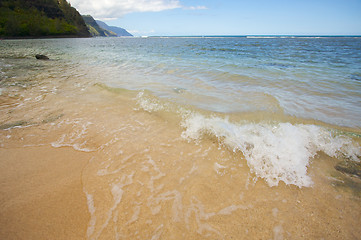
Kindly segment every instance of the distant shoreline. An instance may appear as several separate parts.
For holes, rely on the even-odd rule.
[[[192,35],[183,35],[185,36],[180,35],[178,36],[145,36],[148,38],[361,38],[361,35]]]
[[[198,35],[190,36],[133,36],[103,37],[106,38],[238,38],[261,39],[315,39],[336,38],[357,38],[355,39],[361,38],[361,35]],[[12,40],[33,39],[47,39],[70,38],[95,38],[91,36],[66,35],[53,35],[51,36],[11,36],[13,37],[5,36],[0,36],[0,40]]]

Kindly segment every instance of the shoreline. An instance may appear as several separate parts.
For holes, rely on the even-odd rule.
[[[361,155],[359,130],[355,133],[337,125],[327,124],[304,115],[291,117],[274,95],[227,91],[234,86],[232,74],[216,85],[204,84],[196,80],[204,74],[191,66],[189,59],[172,65],[193,72],[183,75],[181,85],[173,75],[173,69],[167,65],[169,58],[138,58],[127,41],[122,46],[106,39],[84,41],[25,41],[3,42],[5,51],[3,63],[4,88],[0,97],[0,205],[0,239],[257,239],[354,239],[361,235],[360,223],[361,215],[360,194],[361,180],[348,171],[349,161]],[[234,96],[245,94],[243,98],[235,98],[241,107],[244,102],[254,110],[239,114],[230,110],[219,112],[206,108],[222,99],[229,103],[227,95]],[[13,58],[17,56],[30,56],[45,49],[57,56],[57,61],[42,62],[27,58]],[[223,93],[222,98],[208,98],[192,93],[190,89]],[[151,89],[155,78],[164,76],[160,81],[162,96]],[[338,117],[353,124],[353,118],[319,111],[333,119]],[[286,81],[289,92],[307,92]],[[192,73],[191,84],[184,77]],[[161,64],[148,68],[146,63]],[[130,68],[140,60],[141,66]],[[69,48],[72,42],[78,42],[74,48]],[[175,80],[173,86],[165,82]],[[345,164],[335,167],[343,159]],[[139,86],[130,84],[139,80]],[[270,108],[259,108],[260,104]],[[159,53],[165,49],[160,46]],[[218,92],[217,85],[223,90]]]
[[[35,147],[22,147],[0,148],[0,155],[7,158],[2,158],[0,179],[1,185],[0,204],[1,202],[0,219],[0,235],[2,239],[84,239],[86,235],[87,225],[90,218],[86,198],[83,192],[82,179],[82,171],[88,162],[89,154],[77,151],[69,147],[58,148],[54,148],[50,146],[39,146]]]
[[[263,239],[301,238],[318,239],[322,237],[330,239],[351,238],[359,234],[358,226],[360,217],[358,196],[353,193],[347,181],[332,166],[337,160],[322,154],[313,159],[308,172],[314,183],[312,187],[301,188],[281,182],[275,187],[271,187],[262,179],[258,179],[251,172],[243,157],[226,149],[219,149],[219,145],[210,138],[204,138],[200,145],[180,139],[181,129],[175,128],[171,120],[160,115],[140,110],[135,110],[131,100],[122,95],[91,87],[81,98],[60,101],[58,96],[50,96],[39,106],[28,104],[34,115],[41,107],[52,106],[53,115],[40,116],[39,125],[9,128],[3,132],[4,145],[0,148],[1,163],[0,182],[0,202],[2,207],[0,211],[0,239],[89,239],[134,239],[167,238],[184,239],[205,238],[209,236],[219,239],[226,239],[230,236],[240,239],[258,238]],[[53,111],[57,108],[56,102],[63,107],[62,114]],[[19,114],[29,111],[22,109]]]

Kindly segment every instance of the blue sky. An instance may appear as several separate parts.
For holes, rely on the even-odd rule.
[[[70,0],[71,4],[79,10],[81,14],[91,14],[94,18],[103,20],[110,25],[123,27],[135,35],[139,36],[146,35],[168,36],[181,35],[297,35],[361,35],[361,0],[250,0],[246,1],[238,0],[132,0]]]

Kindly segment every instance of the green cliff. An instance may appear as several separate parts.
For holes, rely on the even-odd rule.
[[[0,0],[0,37],[80,37],[90,37],[90,34],[85,24],[83,19],[76,9],[72,7],[66,0]]]
[[[116,37],[117,35],[117,34],[113,32],[100,27],[93,17],[89,15],[84,15],[82,16],[89,31],[92,36],[97,37],[95,36],[108,37]]]

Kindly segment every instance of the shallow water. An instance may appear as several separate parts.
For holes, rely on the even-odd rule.
[[[54,147],[72,147],[78,151],[89,152],[92,156],[82,173],[83,190],[87,200],[90,216],[86,239],[230,239],[269,238],[278,239],[325,238],[329,239],[356,238],[360,235],[360,180],[356,177],[344,175],[333,168],[337,163],[344,160],[358,162],[360,155],[361,84],[359,80],[361,60],[361,42],[360,38],[282,39],[215,38],[125,38],[97,38],[87,39],[8,40],[0,42],[0,112],[0,139],[2,148],[50,145]],[[38,53],[48,55],[51,61],[37,61],[34,56]]]

